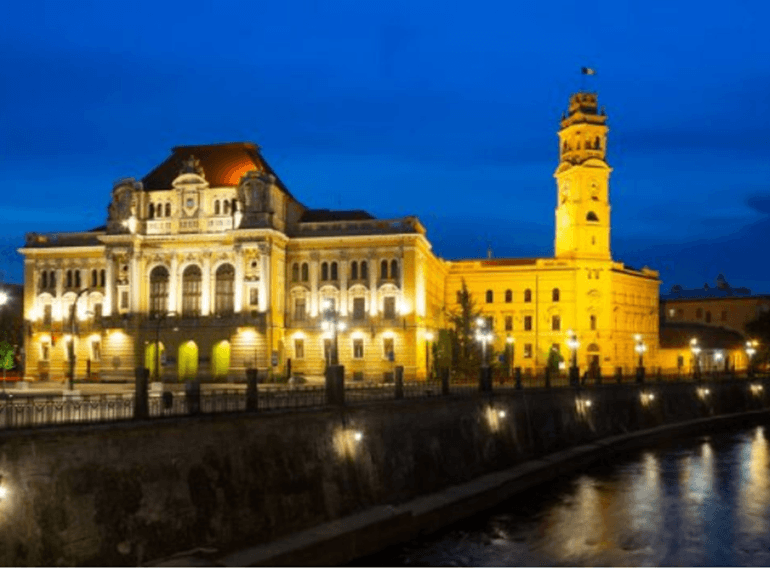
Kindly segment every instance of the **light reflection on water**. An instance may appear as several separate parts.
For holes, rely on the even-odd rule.
[[[770,566],[770,447],[765,426],[751,429],[681,441],[669,447],[653,448],[613,460],[610,465],[598,465],[581,474],[535,488],[478,517],[467,520],[444,532],[356,562],[361,565],[482,566],[699,566]]]

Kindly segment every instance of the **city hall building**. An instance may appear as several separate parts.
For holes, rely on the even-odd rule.
[[[436,256],[418,218],[378,219],[361,210],[340,211],[309,209],[294,197],[251,142],[180,147],[141,180],[125,179],[114,185],[106,226],[82,233],[29,234],[21,251],[25,259],[26,374],[32,378],[63,378],[74,354],[75,378],[130,379],[136,366],[149,367],[152,377],[236,379],[250,367],[287,373],[321,374],[336,353],[349,379],[380,380],[389,376],[396,365],[404,366],[406,379],[424,378],[430,362],[431,343],[457,306],[463,280],[493,328],[495,350],[513,349],[514,365],[533,372],[541,370],[554,349],[568,360],[567,332],[575,333],[579,366],[609,375],[618,366],[630,371],[636,364],[634,335],[642,335],[648,364],[654,364],[658,345],[658,273],[647,269],[634,270],[610,258],[609,166],[606,161],[607,125],[594,93],[573,94],[559,132],[560,161],[556,170],[557,198],[554,258],[537,259],[495,259],[447,261]]]

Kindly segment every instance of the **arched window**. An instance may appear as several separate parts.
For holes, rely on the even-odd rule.
[[[100,286],[103,287],[105,286],[105,270],[103,269],[101,270],[100,271]]]
[[[168,309],[168,295],[169,273],[167,269],[163,266],[157,266],[150,272],[150,311],[152,316],[165,315]]]
[[[599,220],[597,216],[593,211],[589,211],[586,217],[586,218],[587,221],[591,221],[598,222]]]
[[[351,264],[351,271],[350,269],[351,280],[357,280],[358,278],[358,265],[357,261],[352,261]]]
[[[597,320],[596,316],[594,315],[590,315],[590,330],[592,330],[592,331],[596,330]]]
[[[232,199],[231,202],[231,212],[233,213],[237,212],[237,201],[236,199]]]
[[[362,261],[360,265],[360,269],[361,279],[364,280],[368,279],[368,265],[367,261]]]
[[[329,272],[328,263],[324,261],[321,265],[321,281],[327,281],[329,276]]]
[[[215,200],[214,205],[214,213],[215,215],[219,215],[220,213],[220,202],[219,200]]]
[[[505,293],[505,302],[507,303],[511,303],[512,301],[513,296],[512,294],[512,290],[508,289]]]
[[[560,331],[560,326],[561,322],[560,317],[559,315],[553,315],[552,318],[552,330],[555,331]]]
[[[165,208],[165,217],[170,217],[171,215],[171,205],[170,203],[166,203]]]
[[[148,214],[149,219],[153,219],[154,217],[155,211],[154,204],[150,203],[149,205],[149,209]]]
[[[399,274],[398,261],[396,260],[392,260],[390,266],[391,275],[390,275],[392,279],[398,279]]]
[[[710,323],[711,321],[711,312],[707,310],[705,314],[705,319],[706,323]]]
[[[560,300],[560,291],[557,287],[552,290],[552,301],[555,302],[559,302]]]
[[[698,308],[697,310],[696,308],[696,318],[700,319],[701,318],[703,317],[703,310],[702,308]]]
[[[299,264],[297,263],[292,264],[291,277],[292,282],[297,282],[299,279]]]
[[[52,271],[50,272],[49,283],[49,287],[51,288],[55,288],[56,286],[56,271]]]
[[[194,265],[190,265],[183,271],[182,310],[183,316],[191,317],[200,315],[201,287],[202,278],[200,266]]]
[[[599,138],[598,135],[595,139],[594,144],[594,148],[598,150],[602,149],[601,148],[600,136]]]
[[[158,203],[156,207],[156,217],[162,217],[163,211],[163,205],[160,203]]]
[[[338,264],[336,261],[331,263],[330,280],[334,281],[338,280]]]
[[[227,215],[228,214],[229,214],[230,205],[229,201],[225,200],[223,200],[223,214]]]
[[[530,289],[526,289],[524,292],[524,302],[526,303],[530,303],[532,300],[532,294]]]
[[[75,278],[75,287],[79,289],[81,286],[81,274],[80,270],[75,270],[74,274]]]
[[[384,259],[381,263],[381,273],[380,278],[383,279],[387,279],[388,277],[388,262]]]
[[[96,269],[91,270],[91,287],[95,287],[97,286],[98,274]]]
[[[303,263],[301,267],[301,280],[306,283],[309,279],[308,263]]]
[[[47,271],[43,271],[41,275],[40,288],[43,289],[47,289],[48,285],[48,273]]]
[[[493,303],[493,291],[491,290],[487,290],[486,293],[486,298],[485,296],[486,303]]]
[[[66,277],[66,287],[68,287],[69,288],[73,286],[72,275],[72,270],[67,270]]]
[[[216,280],[215,291],[215,310],[217,315],[232,315],[234,307],[234,287],[235,271],[232,265],[227,263],[218,267],[215,276]]]

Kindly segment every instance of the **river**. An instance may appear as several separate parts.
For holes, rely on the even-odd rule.
[[[476,517],[465,520],[434,535],[422,538],[352,563],[359,566],[770,566],[770,427],[761,427],[688,439],[623,455],[565,478],[533,488]]]

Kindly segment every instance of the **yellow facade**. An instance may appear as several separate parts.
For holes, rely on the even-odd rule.
[[[252,143],[177,147],[169,158],[141,180],[125,179],[114,185],[107,224],[90,232],[46,235],[30,234],[21,252],[25,257],[25,317],[28,323],[26,372],[33,377],[63,377],[67,368],[67,334],[75,345],[76,377],[131,378],[135,367],[144,365],[162,377],[242,378],[246,368],[318,375],[329,362],[334,335],[324,323],[331,316],[343,327],[337,334],[338,355],[349,379],[382,380],[399,364],[408,379],[426,377],[432,336],[445,327],[464,279],[483,313],[495,317],[495,347],[502,351],[508,336],[515,338],[515,365],[534,371],[542,369],[552,344],[567,358],[566,331],[574,330],[580,343],[578,364],[610,373],[618,366],[630,370],[635,364],[633,334],[643,334],[649,364],[657,359],[658,273],[647,269],[634,270],[610,259],[609,167],[606,161],[606,117],[597,110],[596,94],[574,94],[560,132],[560,163],[556,170],[557,198],[554,258],[447,261],[436,257],[417,218],[378,220],[361,211],[311,210],[298,201],[280,181]],[[79,297],[74,320],[68,307]],[[325,303],[333,303],[333,312],[324,312]]]

